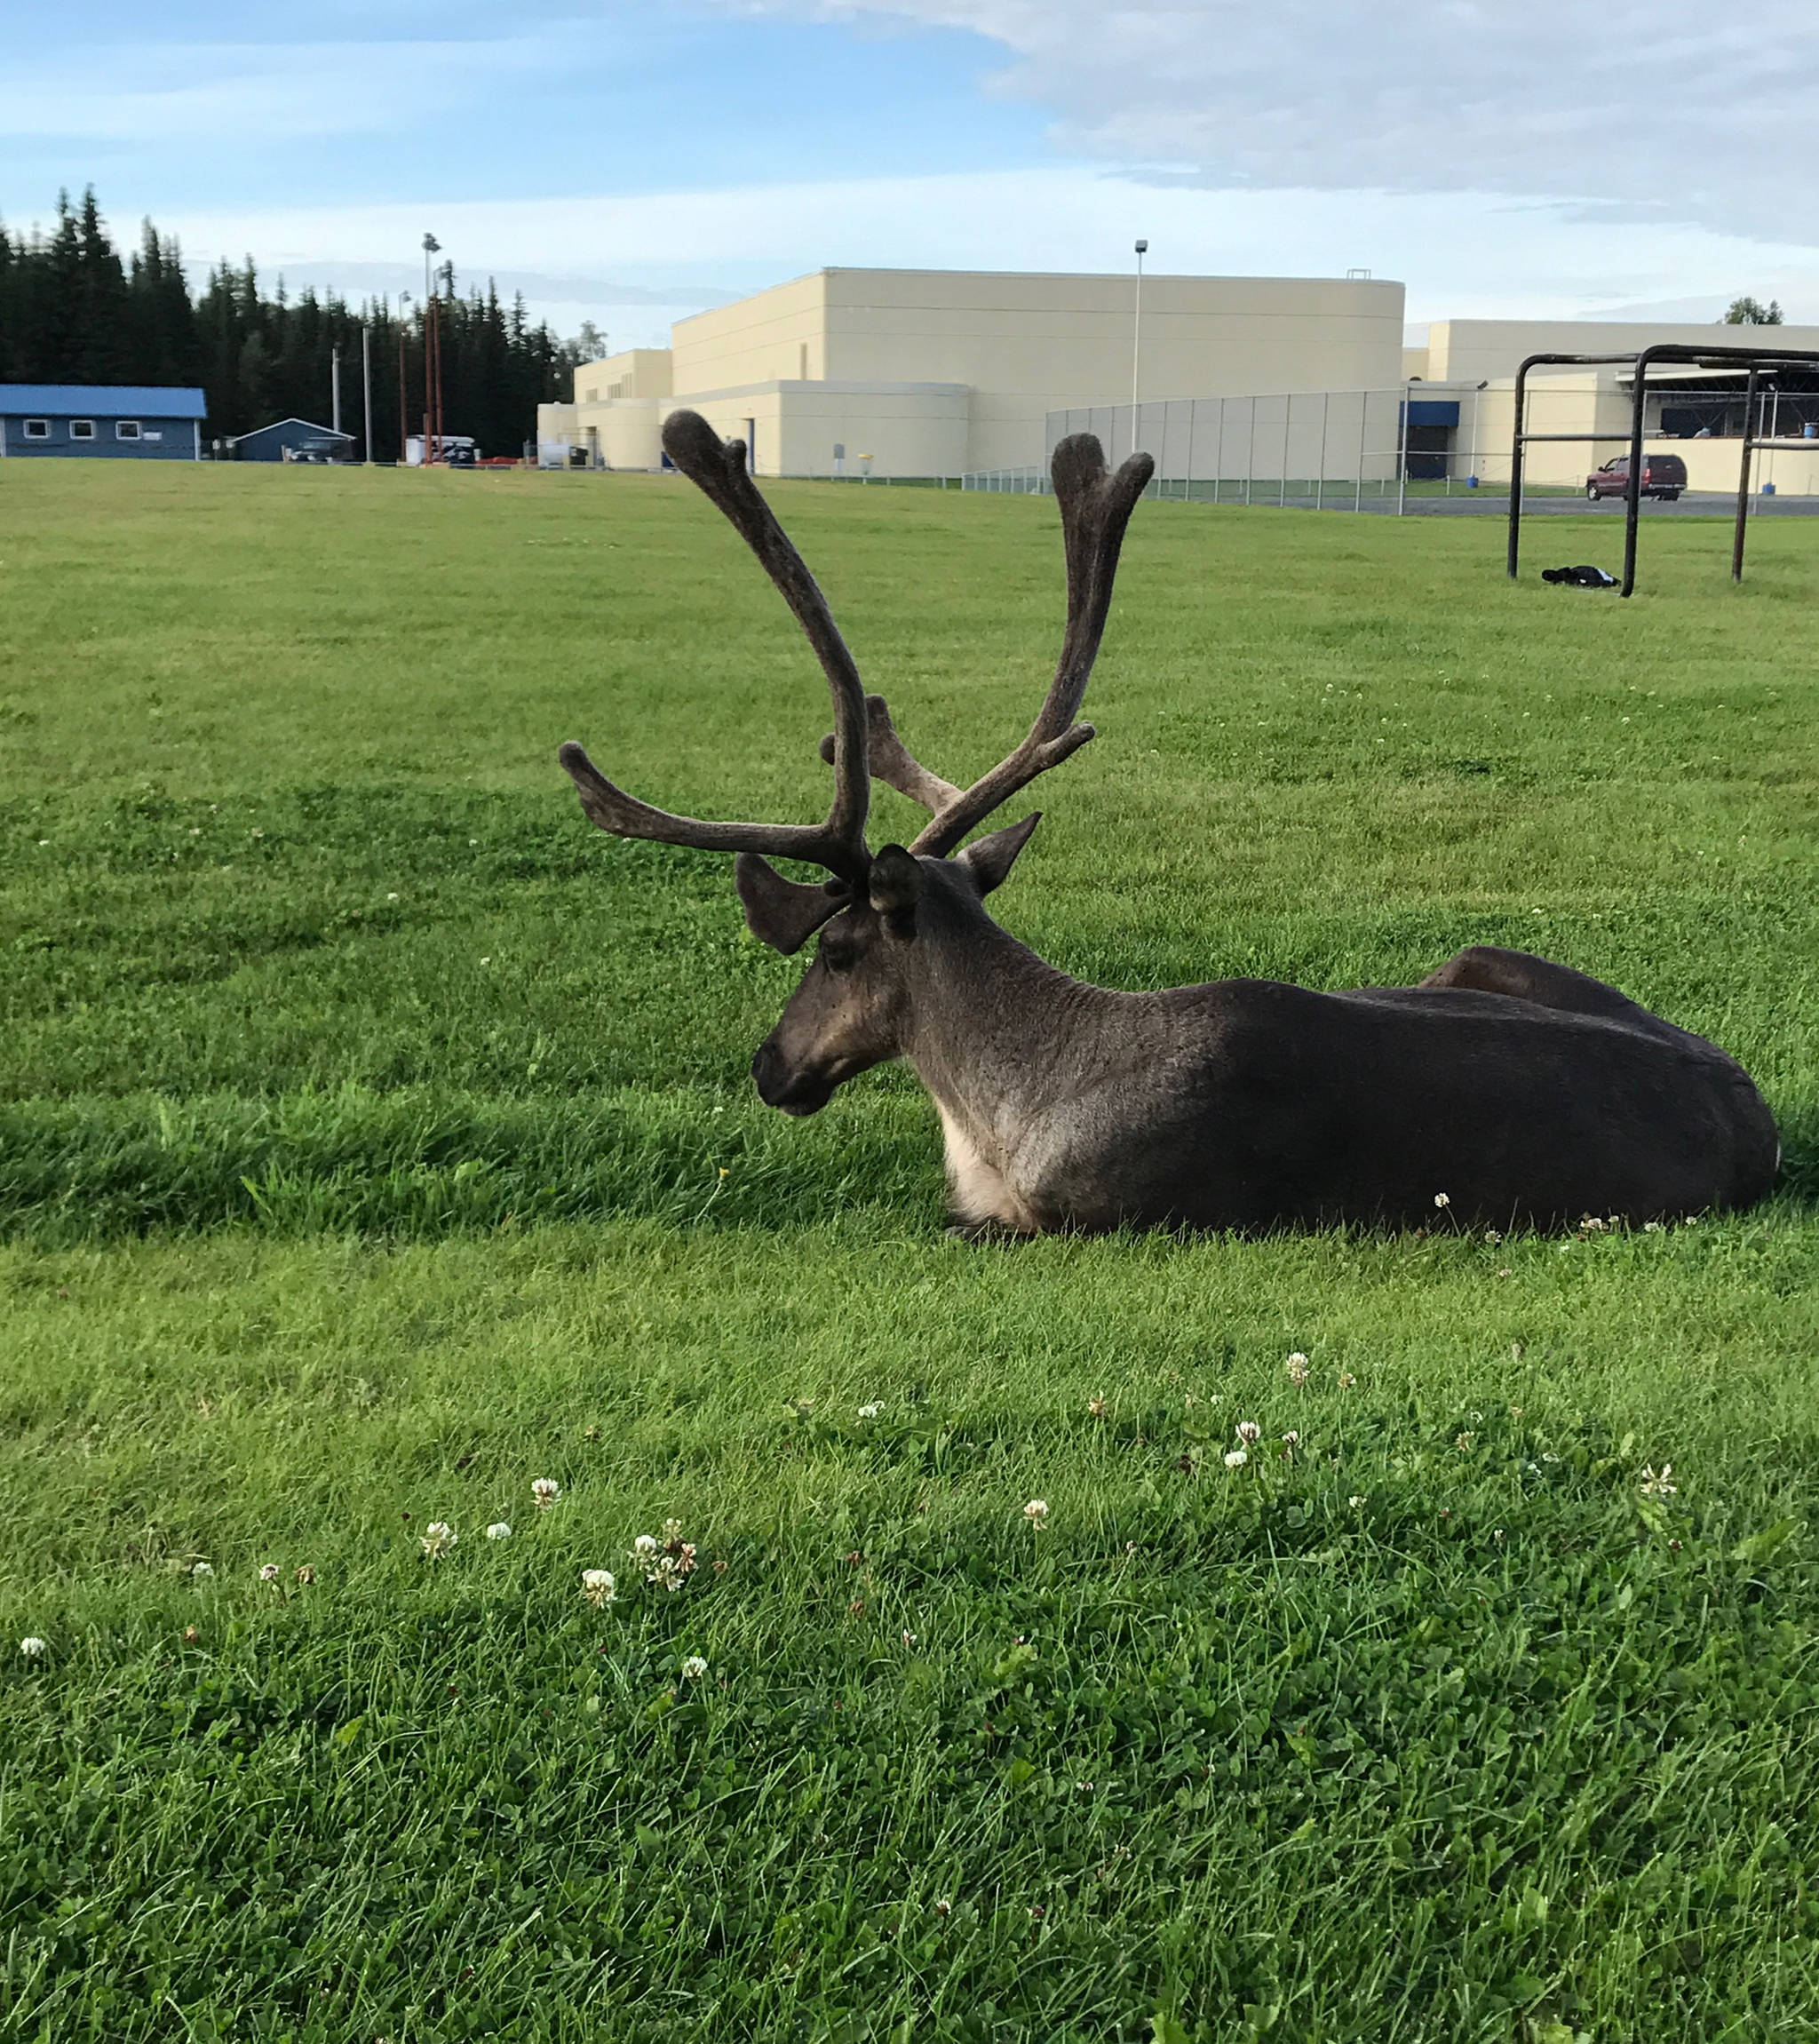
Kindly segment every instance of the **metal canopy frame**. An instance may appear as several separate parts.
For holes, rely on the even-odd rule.
[[[1819,351],[1661,343],[1634,353],[1585,354],[1544,353],[1529,355],[1520,365],[1516,376],[1507,546],[1507,575],[1513,580],[1518,573],[1524,449],[1530,441],[1608,442],[1612,434],[1530,433],[1525,430],[1527,381],[1531,370],[1545,366],[1633,366],[1634,372],[1625,506],[1624,557],[1619,594],[1627,599],[1634,588],[1648,369],[1657,364],[1680,363],[1706,368],[1739,368],[1747,370],[1737,502],[1732,553],[1732,579],[1741,582],[1748,515],[1751,452],[1785,448],[1814,451],[1813,441],[1781,441],[1751,430],[1751,411],[1759,402],[1759,381],[1763,371],[1794,369],[1819,371]]]

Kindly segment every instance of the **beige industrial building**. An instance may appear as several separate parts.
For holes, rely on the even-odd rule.
[[[1618,354],[1671,340],[1694,346],[1770,338],[1764,331],[1682,323],[1459,320],[1434,322],[1424,347],[1403,346],[1403,286],[1380,280],[1156,276],[1133,275],[826,269],[675,323],[671,348],[631,350],[577,369],[572,402],[538,408],[541,462],[644,471],[659,468],[662,418],[683,406],[700,411],[725,435],[747,438],[759,474],[923,478],[1037,469],[1060,432],[1091,427],[1116,457],[1136,443],[1156,455],[1164,480],[1220,476],[1384,482],[1401,472],[1503,487],[1509,478],[1515,369],[1533,353]],[[1598,439],[1532,444],[1525,472],[1537,485],[1572,484],[1628,444],[1632,371],[1612,365],[1535,372],[1530,380],[1530,429]],[[1695,489],[1736,489],[1742,375],[1676,368],[1650,375],[1649,445],[1673,442]],[[1760,478],[1791,494],[1819,490],[1819,440],[1814,448],[1764,454]],[[1780,327],[1773,345],[1819,352],[1819,328]],[[1142,403],[1131,412],[1133,370]]]
[[[726,434],[749,437],[760,474],[934,476],[1040,462],[1046,414],[1068,405],[1129,402],[1134,367],[1144,394],[1379,387],[1401,379],[1403,286],[1383,281],[1156,275],[1143,279],[1140,313],[1132,275],[827,269],[675,323],[671,350],[635,350],[577,370],[573,402],[539,408],[540,459],[557,465],[578,455],[591,465],[647,470],[658,465],[660,420],[671,409],[698,410]]]

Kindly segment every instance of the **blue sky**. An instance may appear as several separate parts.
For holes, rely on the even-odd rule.
[[[687,6],[330,0],[308,11],[196,0],[70,10],[13,0],[0,139],[0,214],[15,228],[48,217],[59,187],[93,184],[118,232],[147,214],[179,231],[193,260],[253,253],[266,270],[362,294],[409,287],[422,231],[436,231],[464,277],[494,274],[567,331],[592,316],[620,344],[658,341],[676,314],[824,263],[1065,268],[1124,266],[1135,233],[1150,236],[1154,268],[1322,274],[1361,266],[1409,283],[1410,319],[1505,312],[1574,315],[1641,305],[1704,317],[1738,290],[1782,296],[1791,315],[1819,319],[1819,188],[1800,81],[1819,71],[1819,12],[1791,0],[1760,0],[1736,28],[1692,0],[1604,0],[1595,20],[1567,0],[1276,0],[1267,11],[1235,0],[700,0]],[[1637,131],[1610,115],[1627,100],[1671,116]]]

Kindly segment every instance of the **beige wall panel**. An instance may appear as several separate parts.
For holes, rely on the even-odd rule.
[[[825,378],[824,314],[826,273],[816,273],[726,306],[679,321],[672,325],[673,391],[715,390],[776,380]]]
[[[1712,324],[1659,322],[1468,321],[1436,322],[1430,327],[1429,353],[1434,379],[1470,382],[1513,376],[1524,357],[1537,353],[1609,354],[1637,352],[1656,342],[1694,346],[1783,346],[1798,351],[1819,351],[1819,327],[1730,328]]]
[[[595,402],[616,399],[655,399],[668,396],[672,389],[671,349],[637,349],[625,351],[579,367],[575,371],[575,394],[576,402]]]
[[[758,474],[832,475],[836,442],[846,446],[846,473],[862,473],[863,456],[871,456],[870,472],[875,477],[957,475],[964,472],[970,395],[963,386],[902,386],[858,389],[836,384],[787,382],[727,391],[682,394],[660,409],[664,412],[686,406],[701,413],[724,438],[747,437],[749,421],[754,422]]]

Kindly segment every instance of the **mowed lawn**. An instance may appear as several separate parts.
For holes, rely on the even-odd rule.
[[[784,608],[729,529],[680,481],[6,464],[0,507],[0,2037],[65,2040],[1195,2039],[1422,2044],[1811,2039],[1819,2022],[1819,523],[1764,521],[1737,592],[1719,525],[1651,521],[1633,601],[1540,585],[1541,565],[1614,557],[1616,514],[1537,524],[1523,585],[1505,584],[1497,524],[1140,505],[1088,711],[1101,736],[1041,788],[1047,822],[994,906],[1011,929],[1076,974],[1130,988],[1243,973],[1334,985],[1418,978],[1467,942],[1521,944],[1601,975],[1744,1059],[1783,1125],[1783,1188],[1751,1215],[1551,1238],[1353,1235],[963,1247],[945,1239],[934,1116],[904,1073],[871,1074],[806,1125],[763,1110],[745,1067],[800,970],[744,935],[725,861],[608,839],[585,823],[552,755],[572,736],[633,792],[692,813],[807,819],[825,804],[826,689]],[[1051,501],[785,484],[772,493],[913,750],[957,780],[1008,750],[1036,710],[1060,636],[1062,569]],[[630,1555],[673,1519],[696,1564],[671,1592]],[[874,843],[913,827],[882,793]]]

